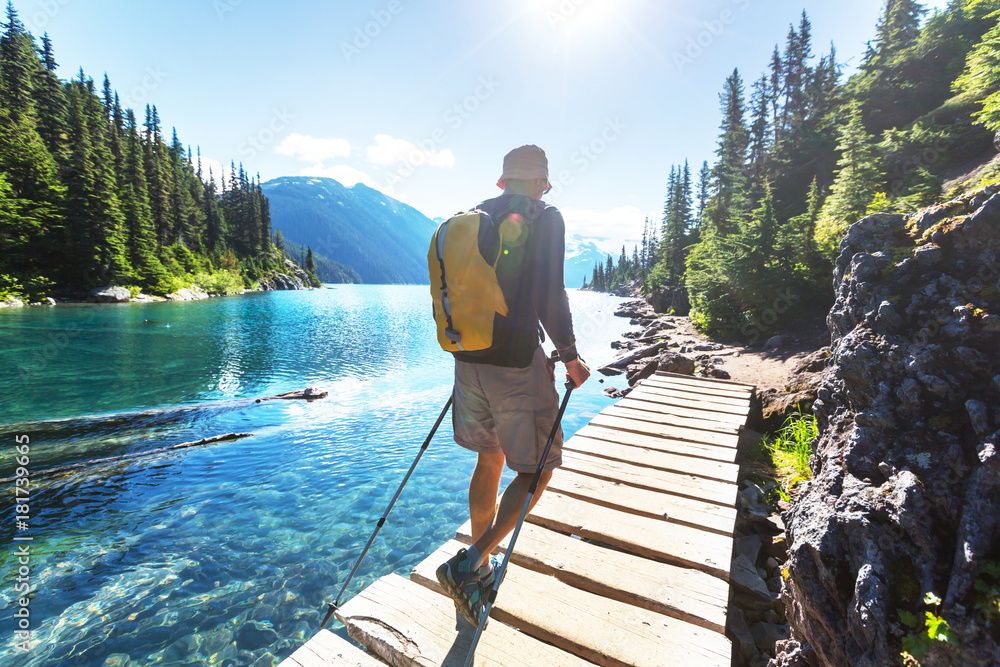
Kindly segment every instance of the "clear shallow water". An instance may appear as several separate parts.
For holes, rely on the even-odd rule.
[[[262,293],[197,302],[0,310],[0,478],[14,475],[14,436],[31,437],[31,470],[160,447],[228,432],[253,432],[255,437],[89,468],[74,474],[38,479],[31,498],[30,531],[15,534],[13,484],[5,483],[0,571],[0,663],[14,665],[275,664],[318,630],[326,600],[333,599],[451,391],[453,361],[436,346],[427,287],[342,286],[318,291]],[[467,520],[466,489],[476,457],[453,443],[449,418],[441,427],[352,584],[349,596],[389,571],[405,575]],[[593,368],[611,359],[610,342],[630,327],[612,314],[621,298],[569,291],[581,352]],[[15,535],[31,535],[32,651],[25,655],[14,648]],[[568,437],[609,403],[595,378],[574,395],[563,423]],[[316,402],[252,400],[308,386],[323,387],[331,396]]]

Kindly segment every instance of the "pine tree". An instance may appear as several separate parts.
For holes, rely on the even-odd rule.
[[[117,190],[110,153],[105,142],[106,114],[94,94],[92,79],[82,79],[72,84],[70,96],[70,145],[72,150],[67,163],[67,254],[73,258],[69,263],[78,272],[77,279],[87,284],[94,280],[100,282],[129,276],[131,269],[127,254],[124,230],[124,221],[117,198]]]
[[[40,73],[40,78],[34,90],[38,119],[37,130],[49,151],[58,164],[65,160],[67,127],[66,123],[67,105],[62,83],[56,74],[57,64],[55,60],[51,41],[47,33],[42,38],[43,47],[42,54],[44,66]]]
[[[701,226],[709,197],[709,190],[711,178],[711,172],[707,160],[705,160],[699,172],[699,179],[697,193],[698,201],[697,225]]]
[[[830,195],[823,206],[820,227],[817,231],[817,242],[827,253],[832,255],[841,235],[848,226],[866,214],[868,206],[884,183],[884,177],[874,141],[865,129],[860,104],[856,102],[851,105],[850,122],[841,130],[838,148],[841,155],[838,165],[839,170]]]
[[[978,122],[994,132],[1000,133],[1000,21],[985,34],[981,41],[968,55],[963,73],[953,84],[954,91],[958,93],[968,91],[982,99],[983,108],[974,116]]]
[[[144,170],[144,159],[142,142],[133,110],[129,109],[126,114],[125,137],[125,165],[121,190],[121,205],[126,229],[129,255],[133,268],[142,286],[154,288],[161,286],[165,289],[168,275],[157,257],[157,241],[148,196],[147,185]]]
[[[743,82],[738,70],[734,70],[733,74],[727,78],[723,92],[720,97],[723,113],[719,146],[716,153],[719,158],[714,170],[714,197],[707,216],[721,234],[725,234],[731,229],[733,221],[743,214],[745,204],[747,177],[746,168],[749,139],[744,117],[745,113],[745,105]]]
[[[755,82],[751,99],[751,123],[749,131],[749,157],[751,188],[756,190],[760,189],[767,170],[767,161],[770,145],[770,128],[769,115],[771,111],[769,85],[766,75],[763,75]]]
[[[3,32],[0,36],[0,79],[4,87],[4,106],[13,112],[34,115],[33,95],[35,84],[41,77],[42,66],[37,56],[34,40],[20,20],[11,0],[8,0],[6,8],[6,20],[3,24]]]

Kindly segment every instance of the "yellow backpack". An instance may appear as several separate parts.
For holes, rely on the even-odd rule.
[[[478,209],[452,217],[441,224],[433,235],[428,254],[428,263],[438,342],[446,352],[487,353],[509,335],[508,306],[497,278],[497,266],[504,248],[504,238],[520,236],[519,226],[507,221],[499,224],[488,214]]]

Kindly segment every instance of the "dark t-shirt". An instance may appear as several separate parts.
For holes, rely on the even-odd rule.
[[[491,215],[499,223],[513,215],[508,228],[497,266],[497,277],[509,309],[508,316],[512,329],[508,344],[484,356],[455,353],[457,359],[474,363],[521,368],[529,366],[539,342],[539,321],[558,350],[572,349],[575,341],[571,315],[564,283],[565,226],[561,213],[554,207],[522,195],[505,194],[480,204],[477,208]]]

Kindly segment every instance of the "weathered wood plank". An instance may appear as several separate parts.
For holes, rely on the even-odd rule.
[[[336,616],[347,627],[349,635],[395,667],[462,667],[476,630],[458,614],[451,599],[397,575],[391,574],[379,579],[341,607]],[[493,618],[484,632],[478,645],[475,664],[479,666],[508,667],[535,665],[551,665],[561,667],[582,667],[589,663],[574,655],[526,635]]]
[[[556,492],[549,491],[542,495],[527,521],[561,532],[599,541],[635,554],[661,561],[701,570],[728,581],[733,542],[732,538],[687,526],[630,514],[574,500]]]
[[[721,412],[744,417],[748,414],[750,407],[750,399],[731,399],[706,395],[700,395],[695,398],[689,393],[640,384],[629,393],[628,397],[653,402],[701,410]]]
[[[752,392],[756,390],[755,385],[729,380],[697,377],[689,375],[684,375],[662,371],[657,371],[654,375],[658,378],[671,379],[680,381],[705,384],[716,387],[726,387],[734,389],[740,389]]]
[[[672,376],[668,377],[653,375],[641,381],[642,383],[666,388],[679,390],[694,394],[706,394],[724,397],[745,399],[752,398],[754,392],[747,389],[725,386],[714,386],[698,381],[688,381],[678,379]]]
[[[739,465],[662,452],[638,445],[619,444],[592,438],[579,432],[564,444],[564,452],[573,451],[589,455],[651,468],[733,483],[738,481]]]
[[[752,401],[752,395],[742,392],[719,391],[709,387],[700,387],[688,385],[680,385],[670,382],[664,382],[648,378],[638,383],[634,387],[646,390],[666,391],[676,393],[683,393],[689,400],[700,400],[715,401],[719,399],[729,399],[744,402],[748,404]]]
[[[385,663],[328,630],[322,629],[306,643],[300,647],[290,656],[280,663],[279,667],[385,667]]]
[[[629,486],[561,469],[553,475],[549,486],[550,490],[577,500],[626,513],[694,528],[731,537],[735,527],[736,510],[708,502]]]
[[[734,414],[708,409],[703,405],[701,409],[691,408],[653,400],[646,396],[629,394],[629,396],[617,402],[615,407],[642,410],[662,414],[668,414],[691,419],[704,421],[709,425],[719,425],[737,429],[745,424],[747,418],[746,414]]]
[[[722,507],[735,508],[738,486],[733,483],[710,480],[693,476],[653,469],[622,462],[614,461],[575,452],[564,452],[562,470],[600,479],[625,487],[692,499],[698,505],[709,503]],[[642,496],[630,496],[629,498],[638,501]]]
[[[650,422],[699,431],[731,435],[738,434],[740,424],[732,424],[698,418],[691,418],[682,416],[666,411],[651,411],[637,408],[626,403],[628,398],[602,411],[606,413],[627,416],[642,421]]]
[[[737,429],[716,430],[694,427],[689,424],[680,424],[682,418],[612,406],[605,409],[593,419],[592,423],[603,424],[612,418],[618,418],[628,422],[628,430],[666,436],[688,441],[736,448],[738,441]]]
[[[606,597],[678,618],[718,632],[724,632],[730,587],[725,582],[707,573],[656,561],[600,546],[525,522],[519,535],[512,562],[535,571],[552,576],[572,586]],[[472,544],[471,525],[468,521],[457,530],[456,539],[466,544]],[[509,544],[509,535],[495,552],[503,553]]]
[[[719,446],[703,443],[696,443],[672,438],[668,435],[657,433],[651,433],[649,429],[639,432],[632,431],[636,426],[627,419],[599,415],[586,426],[579,430],[578,434],[597,439],[620,444],[647,448],[662,452],[702,459],[730,463],[735,463],[737,448]]]
[[[511,563],[499,592],[491,615],[495,622],[500,621],[599,665],[639,667],[662,666],[665,650],[668,646],[672,660],[684,665],[717,667],[731,664],[731,645],[723,634],[674,618],[575,588],[554,578]],[[440,591],[434,572],[437,565],[462,546],[453,540],[415,568],[412,579]],[[544,664],[536,659],[531,664]]]

